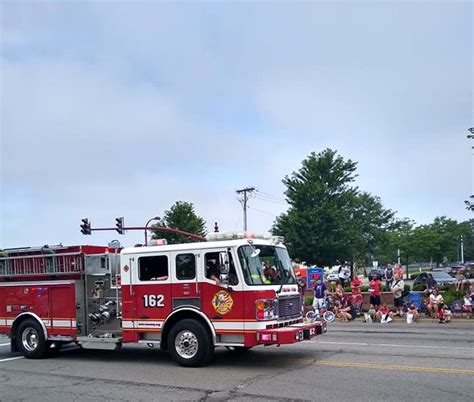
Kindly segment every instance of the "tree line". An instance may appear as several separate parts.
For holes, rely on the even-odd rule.
[[[474,220],[459,222],[444,216],[436,217],[431,224],[419,225],[409,218],[398,218],[393,210],[384,207],[380,198],[360,189],[355,185],[357,162],[343,159],[335,150],[327,149],[317,154],[313,152],[303,161],[300,169],[284,177],[283,182],[286,188],[284,194],[289,207],[287,211],[276,218],[269,232],[285,236],[285,243],[292,258],[312,264],[331,265],[341,260],[352,261],[365,266],[376,260],[383,264],[397,260],[399,251],[402,264],[431,261],[438,266],[461,260],[461,235],[463,239],[465,260],[474,260]],[[158,225],[168,226],[206,236],[206,221],[195,213],[193,203],[178,201],[166,212]],[[168,243],[191,241],[178,235],[155,232],[154,237],[167,238]]]

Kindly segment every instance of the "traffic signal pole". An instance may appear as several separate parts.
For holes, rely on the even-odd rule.
[[[144,227],[141,226],[137,227],[122,227],[123,232],[130,230],[149,230],[165,232],[177,234],[199,241],[208,241],[205,237],[192,233],[191,233],[174,228],[157,226],[151,226],[153,227],[146,226]],[[90,228],[89,231],[117,231],[117,227],[110,227],[108,228]]]

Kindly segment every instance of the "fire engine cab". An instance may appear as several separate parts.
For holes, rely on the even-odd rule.
[[[222,346],[236,350],[244,351],[258,345],[276,345],[296,343],[327,331],[324,322],[308,323],[303,322],[302,299],[286,248],[279,237],[259,236],[246,233],[215,233],[208,235],[207,241],[169,245],[163,240],[155,240],[146,246],[121,249],[95,246],[52,246],[48,247],[4,250],[0,255],[0,333],[10,336],[12,351],[20,351],[26,358],[40,358],[58,351],[63,344],[73,342],[85,349],[117,349],[127,343],[139,343],[167,350],[178,363],[184,366],[197,366],[206,364],[212,357],[215,347]]]

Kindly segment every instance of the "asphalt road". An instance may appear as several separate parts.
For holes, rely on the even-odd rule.
[[[474,321],[459,321],[447,324],[425,323],[410,325],[399,322],[386,325],[355,322],[347,324],[331,323],[328,334],[297,345],[254,349],[245,354],[232,353],[224,349],[217,349],[215,359],[209,366],[201,368],[183,368],[176,365],[165,353],[142,346],[128,346],[119,351],[87,351],[71,346],[54,358],[39,360],[28,360],[10,353],[8,339],[0,338],[0,401],[27,400],[41,401],[170,400],[221,400],[244,401],[288,400],[389,401],[411,400],[424,401],[473,401],[474,394]]]

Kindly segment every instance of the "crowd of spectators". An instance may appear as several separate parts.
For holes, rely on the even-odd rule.
[[[438,286],[432,275],[428,274],[425,289],[417,304],[407,297],[409,292],[405,288],[405,283],[403,279],[403,270],[398,264],[388,264],[384,270],[383,277],[385,284],[381,282],[381,276],[373,276],[368,284],[369,298],[369,306],[364,315],[366,322],[391,323],[396,316],[406,318],[406,322],[410,324],[418,321],[423,313],[440,323],[444,323],[450,320],[451,313],[443,298]],[[362,302],[362,280],[356,276],[350,282],[346,275],[350,270],[349,266],[345,264],[339,268],[338,276],[334,275],[325,283],[319,278],[314,287],[314,295],[313,308],[316,312],[323,307],[330,308],[336,317],[343,322],[349,322],[363,313]],[[472,318],[472,307],[474,303],[474,290],[470,283],[463,278],[462,273],[457,276],[456,290],[465,292],[462,302],[462,311],[466,313],[466,318]],[[383,304],[381,298],[383,290],[392,292],[393,302],[393,308],[388,304]],[[345,294],[344,283],[350,283],[351,294]]]

